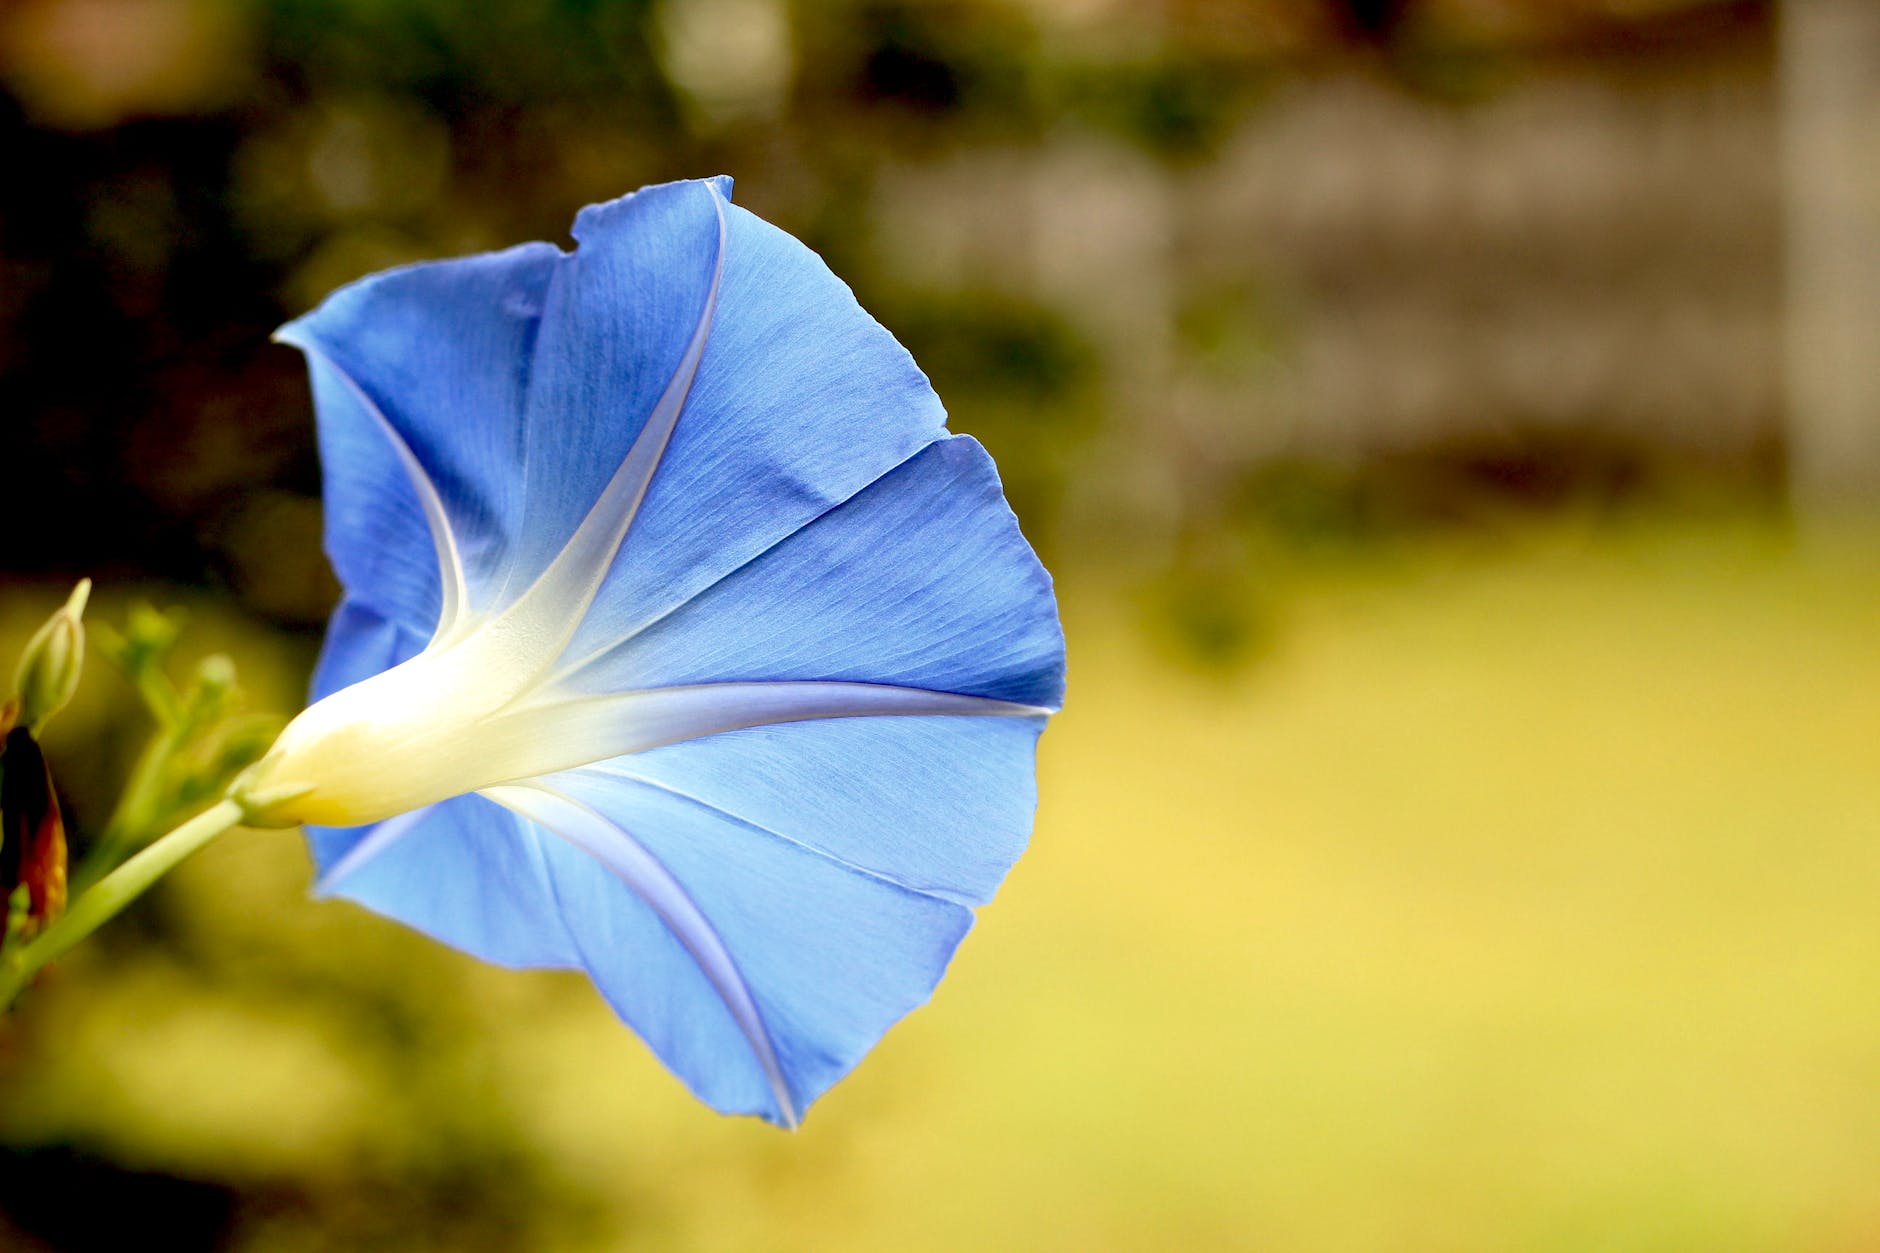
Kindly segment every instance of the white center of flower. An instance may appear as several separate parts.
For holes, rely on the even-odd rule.
[[[497,628],[500,618],[453,644],[430,647],[403,663],[318,701],[295,718],[243,784],[241,796],[251,800],[270,821],[348,826],[369,823],[482,787],[596,761],[561,735],[543,737],[544,714],[554,705],[579,702],[580,697],[542,700],[525,652],[514,648]]]

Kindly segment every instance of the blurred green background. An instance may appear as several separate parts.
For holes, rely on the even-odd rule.
[[[319,475],[301,360],[266,336],[340,282],[392,263],[564,235],[575,208],[665,178],[732,172],[741,202],[812,243],[929,370],[954,419],[993,449],[1025,528],[1058,576],[1071,655],[1070,703],[1043,741],[1037,837],[939,989],[790,1135],[698,1107],[575,976],[494,971],[343,903],[313,903],[297,834],[244,832],[219,843],[53,972],[0,1035],[0,1249],[637,1249],[1880,1250],[1880,232],[1880,7],[1851,0],[928,0],[8,0],[0,32],[0,658],[87,574],[94,622],[120,623],[140,598],[189,612],[183,659],[229,652],[254,708],[295,709],[336,589],[318,551]],[[78,845],[102,826],[145,733],[128,686],[94,654],[84,693],[47,737]]]

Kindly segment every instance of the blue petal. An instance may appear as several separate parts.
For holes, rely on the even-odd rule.
[[[668,447],[613,570],[570,649],[580,656],[663,614],[849,497],[944,433],[945,414],[926,379],[891,335],[857,305],[850,290],[808,248],[753,215],[694,192],[683,203],[696,219],[684,235],[669,223],[656,236],[642,215],[624,212],[649,192],[584,212],[579,227],[583,254],[680,258],[690,252],[701,283],[717,256],[699,243],[722,211],[726,231],[719,288],[704,355]],[[635,326],[647,322],[638,293],[613,285],[583,292],[587,317],[544,320],[531,414],[547,430],[565,421],[562,409],[583,399],[569,376],[593,378],[592,363],[644,351],[591,311],[625,305]],[[699,306],[696,300],[669,311],[679,321],[659,355],[662,385],[680,357],[679,344]],[[607,441],[586,447],[570,438],[568,462],[604,455],[618,461],[636,427],[627,427]],[[572,477],[566,509],[584,508],[610,464]],[[550,344],[577,335],[578,347],[551,358]],[[641,398],[635,421],[651,406]]]
[[[371,605],[379,614],[428,635],[442,607],[442,581],[437,548],[430,534],[416,484],[397,453],[394,438],[368,401],[344,375],[321,358],[309,356],[309,372],[319,420],[319,441],[325,481],[323,490],[325,547],[338,578],[350,597]]]
[[[519,594],[553,560],[603,494],[685,362],[695,337],[710,334],[716,311],[725,227],[722,196],[706,182],[685,182],[652,187],[579,213],[574,228],[578,250],[561,258],[544,297],[541,331],[534,345],[519,474],[525,493],[505,600]],[[639,508],[641,482],[623,496],[629,511]],[[659,463],[656,455],[645,468],[650,473]]]
[[[511,812],[482,797],[468,794],[362,829],[307,828],[321,876],[319,894],[343,896],[491,963],[514,967],[579,967],[583,963],[563,925],[542,846],[555,841]]]
[[[653,783],[836,859],[923,892],[974,905],[987,902],[1027,842],[1035,812],[1034,749],[1045,718],[955,717],[839,718],[749,729],[663,747],[591,768]]]
[[[311,313],[283,328],[276,337],[307,350],[314,379],[325,477],[329,553],[348,590],[412,625],[428,630],[437,620],[438,556],[418,507],[417,492],[385,428],[405,444],[444,506],[469,585],[476,591],[507,569],[508,547],[520,517],[523,486],[517,469],[522,450],[524,403],[544,294],[561,252],[540,242],[490,254],[393,270],[344,287]]]
[[[920,687],[1055,709],[1063,697],[1064,646],[1049,578],[1020,534],[989,458],[976,442],[962,435],[937,442],[651,626],[580,667],[571,681],[588,691],[738,680],[832,679]]]
[[[565,922],[603,995],[701,1099],[724,1112],[755,1113],[786,1125],[852,1067],[894,1022],[927,999],[973,919],[965,907],[858,871],[705,806],[657,788],[578,770],[549,779],[550,792],[531,787],[494,789],[493,793],[550,824],[577,847],[550,851],[548,861]]]

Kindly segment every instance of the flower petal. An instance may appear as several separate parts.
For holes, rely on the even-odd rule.
[[[716,194],[718,185],[679,184],[695,191],[683,203],[697,220],[681,238],[652,232],[647,215],[626,210],[659,189],[584,211],[576,227],[583,246],[575,258],[655,257],[669,269],[672,257],[690,256],[700,283],[713,254],[701,241],[723,211],[726,234],[717,301],[704,354],[670,443],[612,572],[570,649],[583,656],[663,614],[863,488],[944,432],[945,414],[926,379],[891,335],[857,305],[851,292],[814,253],[783,232],[735,206],[713,204],[697,192]],[[629,335],[648,318],[633,313],[645,300],[616,282],[586,286],[579,295],[588,316],[557,318],[552,298],[538,348],[532,424],[555,431],[570,406],[596,407],[593,378],[608,376],[594,365],[648,351]],[[669,315],[683,324],[665,334],[655,370],[625,432],[603,426],[554,437],[563,445],[569,521],[592,501],[682,354],[689,323],[677,308]],[[632,301],[624,320],[594,318],[590,311]],[[688,317],[701,307],[695,298],[681,310]],[[618,409],[610,392],[600,413]],[[586,461],[611,459],[597,469]]]
[[[561,252],[539,242],[489,254],[395,269],[341,288],[318,308],[276,334],[309,353],[320,423],[329,550],[343,583],[355,595],[427,633],[437,622],[438,554],[409,475],[384,427],[403,441],[441,503],[474,603],[483,608],[491,579],[508,570],[510,539],[519,521],[522,487],[516,468],[522,443],[523,403],[544,295]],[[412,589],[430,587],[429,618],[424,621]]]
[[[601,552],[586,556],[595,584],[603,577],[665,451],[715,324],[726,234],[725,203],[718,184],[696,181],[650,187],[579,213],[574,228],[578,250],[561,258],[545,294],[540,335],[535,342],[521,449],[523,502],[503,601],[516,598],[557,559],[591,514],[600,514],[587,531],[612,537]]]
[[[492,794],[559,832],[598,861],[586,864],[561,853],[548,858],[566,921],[602,994],[700,1098],[725,1112],[756,1113],[786,1125],[857,1062],[891,1024],[926,1000],[972,920],[970,910],[857,871],[663,790],[578,770],[530,787],[492,789]]]
[[[696,376],[712,323],[724,255],[723,202],[711,197],[718,229],[709,279],[688,341],[662,392],[623,457],[569,537],[559,546],[531,542],[532,532],[525,530],[521,545],[524,555],[508,574],[511,587],[523,589],[498,595],[507,602],[498,617],[487,620],[489,630],[499,637],[516,677],[534,682],[556,663],[605,581],[659,467]],[[537,557],[547,565],[537,574],[529,574]]]
[[[551,826],[592,862],[559,857],[559,873],[576,908],[575,918],[598,917],[613,921],[605,948],[594,950],[604,969],[613,967],[623,955],[633,955],[640,970],[656,965],[644,959],[654,951],[670,962],[669,941],[676,941],[686,957],[672,973],[683,986],[699,976],[731,1020],[744,1049],[732,1048],[730,1058],[720,1057],[727,1041],[707,998],[689,994],[705,1011],[674,1021],[660,1006],[644,1004],[646,995],[666,993],[667,977],[641,978],[623,986],[617,1008],[628,1021],[641,1023],[644,1037],[663,1041],[658,1053],[688,1056],[701,1045],[714,1060],[705,1073],[722,1086],[725,1070],[743,1071],[748,1083],[751,1062],[755,1062],[769,1101],[752,1103],[748,1094],[718,1099],[732,1101],[736,1112],[762,1113],[793,1127],[800,1118],[767,1027],[741,971],[718,932],[680,882],[637,840],[593,809],[540,782],[491,788],[488,795],[519,813]],[[621,884],[631,891],[640,909],[600,902],[598,915],[583,907],[591,893],[619,898]],[[707,1025],[703,1040],[689,1046],[677,1042],[701,1025]],[[645,928],[647,909],[663,928],[664,934]],[[568,928],[570,935],[587,935],[590,929],[577,922]],[[595,870],[603,869],[618,882],[605,881]]]
[[[365,828],[306,828],[322,876],[317,892],[347,898],[487,961],[504,966],[579,968],[583,963],[564,925],[541,845],[553,839],[486,798],[465,795]]]
[[[978,695],[1052,709],[1063,699],[1064,646],[1049,578],[1019,532],[990,459],[976,442],[962,435],[937,442],[641,632],[564,671],[566,685],[589,691],[760,678],[850,680]]]
[[[1029,838],[1036,802],[1033,748],[1046,720],[1039,716],[1015,718],[941,717],[846,718],[747,729],[667,746],[589,768],[595,773],[635,779],[667,789],[822,854],[922,892],[974,905],[988,901]]]
[[[425,499],[430,483],[413,478],[409,453],[401,451],[397,438],[373,405],[346,376],[326,360],[309,354],[307,363],[319,420],[319,442],[324,473],[324,526],[326,551],[343,587],[386,617],[427,635],[442,617],[445,557],[431,529]]]

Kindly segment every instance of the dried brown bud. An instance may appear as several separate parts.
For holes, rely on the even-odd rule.
[[[65,832],[47,761],[27,726],[19,725],[7,730],[0,756],[0,905],[8,911],[4,935],[28,940],[61,913],[65,905],[67,862]],[[11,905],[23,887],[25,899],[24,917],[14,917]]]

